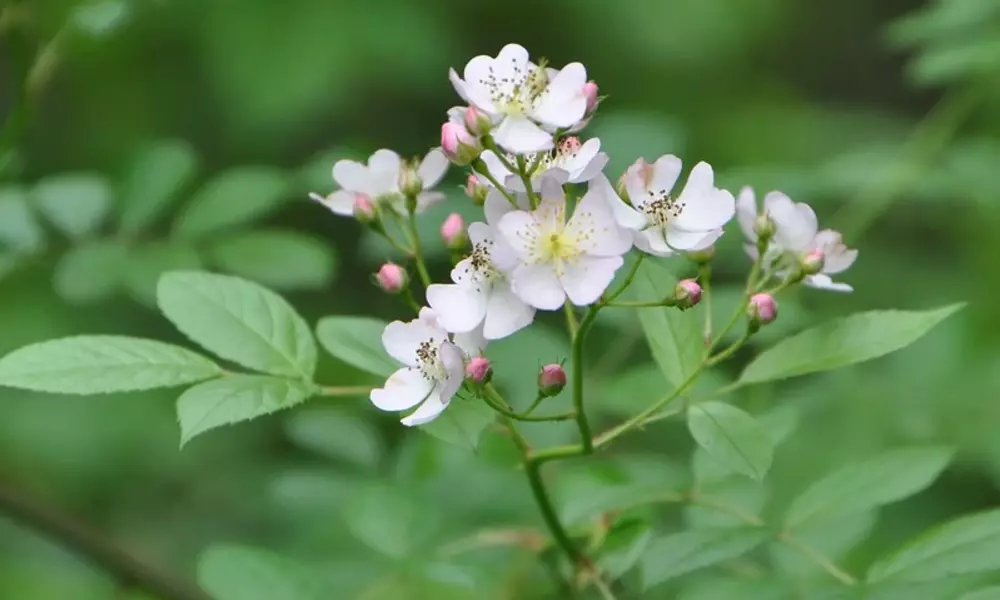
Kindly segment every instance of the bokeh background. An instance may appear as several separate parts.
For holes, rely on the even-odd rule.
[[[637,157],[672,153],[713,163],[725,188],[780,189],[810,204],[862,254],[845,279],[857,288],[848,297],[804,290],[782,299],[780,320],[755,343],[759,347],[815,321],[870,308],[927,308],[962,299],[970,306],[910,349],[868,365],[753,390],[733,400],[757,413],[788,408],[800,424],[778,451],[764,511],[775,510],[818,475],[887,447],[914,442],[955,444],[958,460],[932,488],[862,523],[835,555],[854,570],[931,523],[1000,502],[1000,302],[1000,204],[1000,5],[994,0],[566,0],[484,3],[441,0],[101,0],[3,0],[0,21],[0,114],[5,117],[0,155],[0,350],[75,333],[122,333],[185,343],[151,304],[157,274],[173,268],[206,268],[250,277],[284,292],[311,323],[332,313],[406,317],[405,306],[379,293],[367,278],[392,252],[307,199],[307,191],[329,191],[331,162],[386,147],[415,156],[435,144],[446,109],[458,102],[446,71],[514,40],[557,65],[579,59],[608,97],[586,135],[601,137],[613,179]],[[560,597],[533,554],[515,547],[468,551],[451,543],[492,527],[539,527],[540,521],[506,439],[489,429],[475,452],[403,428],[362,399],[316,400],[270,418],[213,431],[179,450],[173,391],[91,397],[58,396],[2,389],[0,393],[0,486],[29,495],[117,539],[188,580],[195,578],[197,557],[216,544],[240,544],[287,556],[323,583],[317,598],[523,599]],[[79,600],[141,597],[81,560],[0,514],[0,599]],[[608,424],[660,395],[666,384],[651,363],[638,325],[628,316],[602,322],[593,353],[589,397],[596,419]],[[559,468],[563,504],[623,478],[666,478],[687,467],[692,446],[683,424],[666,420],[589,466]],[[569,354],[557,319],[495,346],[500,382],[519,405],[533,396],[535,369]],[[438,277],[447,274],[447,255],[434,233],[447,212],[474,215],[455,168],[444,185],[450,200],[421,223]],[[726,315],[747,266],[734,231],[719,245],[717,308]],[[326,356],[319,379],[330,384],[369,384],[372,380]],[[687,598],[720,598],[696,591],[702,580],[736,576],[718,569],[681,580]],[[150,214],[128,213],[137,196],[171,190]],[[572,431],[554,425],[529,431],[535,441],[572,440]],[[663,509],[655,517],[663,530],[675,528],[683,515]],[[184,223],[198,210],[217,213],[207,228]],[[667,586],[644,597],[675,598],[679,588]],[[26,111],[15,111],[29,67]],[[713,376],[706,389],[737,372],[734,365]],[[788,570],[806,579],[817,575],[794,563]],[[762,560],[785,565],[789,558],[765,553]]]

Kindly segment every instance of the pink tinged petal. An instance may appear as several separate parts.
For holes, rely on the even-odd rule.
[[[434,148],[424,157],[417,169],[417,174],[423,182],[423,189],[428,190],[432,188],[439,183],[444,176],[448,169],[450,162],[443,152],[438,148]]]
[[[325,197],[317,194],[310,194],[310,198],[319,202],[331,210],[335,214],[343,216],[352,216],[354,212],[355,193],[343,190],[339,190]]]
[[[667,243],[665,237],[665,231],[661,228],[651,227],[642,231],[636,231],[634,234],[634,244],[641,250],[649,254],[662,257],[667,257],[672,256],[677,253]]]
[[[370,185],[370,179],[367,167],[359,162],[351,160],[339,160],[334,165],[332,171],[332,176],[337,185],[347,191],[368,193]]]
[[[691,196],[681,201],[685,203],[680,214],[674,221],[678,228],[690,231],[709,231],[721,228],[732,219],[735,213],[735,199],[729,191],[713,188],[696,196]]]
[[[808,276],[802,281],[805,285],[812,288],[845,293],[853,292],[853,287],[848,284],[840,282],[834,282],[828,275],[822,274]]]
[[[613,279],[616,271],[622,266],[623,260],[620,256],[610,257],[602,257],[584,256],[575,261],[564,266],[564,271],[559,278],[562,285],[572,303],[579,306],[584,306],[594,303],[608,287]]]
[[[555,310],[561,307],[566,298],[566,294],[556,274],[555,268],[550,264],[530,264],[517,267],[513,272],[511,279],[511,286],[514,294],[527,304],[536,308],[544,310]]]
[[[527,258],[533,253],[535,246],[535,241],[539,233],[535,217],[530,213],[523,211],[513,211],[503,216],[499,221],[497,231],[511,249],[520,257]]]
[[[577,204],[573,215],[567,225],[567,234],[578,240],[578,245],[585,253],[597,256],[618,256],[628,251],[632,244],[630,235],[618,226],[609,199],[618,199],[606,177],[602,176],[591,181],[586,194]]]
[[[427,287],[426,296],[428,304],[437,312],[439,324],[447,331],[455,333],[469,332],[481,323],[486,314],[487,298],[486,290],[466,284],[433,284]]]
[[[431,392],[434,386],[432,381],[426,378],[420,370],[415,368],[403,368],[396,371],[388,378],[383,387],[372,390],[370,394],[370,401],[379,409],[385,411],[401,411],[410,409],[426,399]]]
[[[446,196],[443,192],[433,191],[425,191],[417,195],[417,201],[416,212],[421,213],[425,211],[429,208],[445,200]]]
[[[409,322],[395,321],[387,325],[383,331],[382,342],[387,352],[398,361],[409,366],[417,366],[416,352],[421,343],[428,340],[443,340],[446,336],[445,332],[437,327],[433,312],[427,313],[431,318],[424,318],[425,313],[421,310],[421,318]]]
[[[404,426],[413,427],[426,424],[434,420],[441,415],[448,406],[447,402],[442,401],[442,396],[438,391],[429,396],[417,410],[402,419],[401,422]]]
[[[497,182],[504,182],[506,178],[510,176],[511,172],[502,164],[498,156],[491,150],[485,150],[480,156],[481,160],[485,163],[490,174]],[[485,178],[485,184],[492,186],[492,182]]]
[[[677,181],[682,170],[682,161],[677,157],[673,155],[663,155],[652,166],[653,172],[647,188],[652,191],[657,195],[666,194],[670,193]],[[692,171],[691,179],[694,177],[694,171]]]
[[[496,143],[507,150],[516,154],[524,154],[550,150],[554,146],[552,135],[538,127],[535,123],[524,117],[512,117],[508,116],[502,121],[493,134]]]
[[[755,225],[757,217],[757,206],[755,196],[753,190],[748,186],[744,186],[739,192],[736,203],[736,218],[743,233],[750,241],[755,243],[757,240],[757,235],[755,231]]]
[[[462,89],[459,93],[467,103],[492,114],[498,112],[497,107],[493,104],[490,90],[487,84],[491,75],[491,69],[494,65],[494,58],[484,55],[474,57],[468,62],[464,70],[464,80]]]
[[[813,210],[806,203],[794,203],[788,196],[779,192],[770,192],[765,196],[764,203],[765,212],[771,217],[775,224],[775,241],[787,250],[800,253],[810,250],[818,229],[817,219]]]
[[[549,83],[532,112],[532,116],[537,120],[550,126],[561,128],[571,127],[584,118],[587,108],[587,98],[583,88],[587,82],[586,68],[580,63],[576,62],[565,66]]]
[[[500,281],[495,283],[489,297],[483,332],[484,337],[489,340],[502,339],[529,325],[534,319],[535,309],[528,305],[515,295],[506,281]]]
[[[844,244],[840,233],[829,229],[819,231],[813,242],[814,246],[823,252],[824,258],[822,273],[831,274],[836,274],[847,270],[857,259],[858,253],[857,249],[848,249]]]
[[[718,229],[706,232],[704,231],[690,232],[669,226],[666,230],[666,243],[671,247],[677,250],[691,251],[700,250],[707,248],[717,241],[723,234],[723,229]]]

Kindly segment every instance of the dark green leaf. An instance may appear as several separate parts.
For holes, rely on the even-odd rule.
[[[381,341],[383,332],[387,324],[383,321],[368,317],[342,316],[332,316],[320,319],[316,333],[319,342],[328,353],[351,366],[376,375],[387,377],[401,367],[384,349]]]
[[[653,533],[648,522],[640,519],[631,519],[616,524],[608,534],[601,547],[597,562],[602,574],[613,581],[619,578],[637,564],[644,554],[653,537]]]
[[[198,168],[198,159],[193,149],[188,143],[178,140],[164,140],[143,148],[137,155],[122,185],[122,210],[119,227],[124,234],[131,235],[150,227],[179,197],[184,188],[193,180]]]
[[[737,558],[749,552],[761,544],[769,537],[769,533],[755,528],[722,528],[693,530],[656,538],[648,548],[642,561],[644,588],[649,588],[689,572],[727,560]]]
[[[703,345],[699,315],[695,310],[682,311],[672,308],[646,308],[639,311],[639,317],[653,356],[669,383],[676,387],[686,380],[702,360]],[[659,263],[646,260],[626,294],[637,300],[651,301],[673,296],[677,280],[671,272]]]

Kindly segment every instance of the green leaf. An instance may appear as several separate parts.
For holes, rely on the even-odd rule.
[[[96,37],[104,36],[112,33],[126,21],[129,15],[129,8],[125,0],[91,0],[75,7],[70,16],[70,22],[78,29],[83,32]]]
[[[159,308],[177,328],[191,339],[219,356],[248,368],[278,375],[286,375],[311,380],[317,360],[315,342],[306,323],[284,299],[259,285],[236,277],[198,272],[175,271],[164,275],[159,282],[157,295]]]
[[[85,173],[73,173],[50,176],[37,183],[32,191],[34,199],[41,213],[54,225],[71,238],[80,238],[94,232],[101,225],[111,206],[113,195],[113,191],[106,178],[99,174]]]
[[[369,421],[345,411],[336,409],[323,409],[296,412],[285,422],[287,435],[298,445],[329,458],[346,462],[365,468],[372,468],[377,465],[383,451],[380,434]]]
[[[387,323],[376,318],[348,316],[329,316],[319,321],[316,333],[318,339],[323,348],[331,355],[347,364],[372,374],[387,377],[401,367],[385,350],[381,341],[382,335]]]
[[[745,368],[738,382],[748,384],[781,379],[838,368],[877,358],[912,344],[943,320],[963,307],[963,302],[928,311],[873,311],[854,315],[817,326],[782,341],[761,354]]]
[[[904,499],[925,489],[936,479],[951,460],[953,453],[952,449],[941,447],[916,447],[892,450],[858,464],[848,466],[836,471],[811,485],[792,503],[786,518],[786,526],[790,528],[799,526],[806,522],[829,518],[853,512],[861,512]]]
[[[642,561],[644,590],[689,572],[727,560],[737,558],[754,549],[769,537],[770,533],[754,528],[723,528],[687,531],[658,538],[648,547]]]
[[[199,585],[207,591],[214,600],[318,600],[324,597],[320,592],[320,586],[303,567],[283,557],[259,549],[230,545],[215,545],[203,552],[198,558],[197,577]]]
[[[215,377],[221,374],[219,367],[206,358],[183,348],[155,341],[128,337],[95,335],[70,337],[42,342],[21,348],[0,359],[0,385],[30,390],[81,395],[141,390],[182,385]]]
[[[151,226],[179,197],[180,193],[194,178],[198,169],[198,159],[193,149],[188,143],[178,140],[164,140],[143,148],[136,157],[122,185],[122,210],[120,220],[120,230],[127,235],[133,235]]]
[[[621,457],[624,461],[625,468],[600,468],[600,463],[574,477],[572,472],[556,480],[557,485],[555,489],[558,502],[560,518],[568,526],[576,526],[610,512],[621,512],[645,504],[681,499],[683,493],[691,488],[690,477],[684,468],[657,455],[654,460],[627,456]]]
[[[156,305],[157,286],[160,278],[164,273],[172,271],[194,271],[202,268],[202,260],[194,246],[179,240],[155,242],[133,249],[127,257],[124,282],[125,286],[135,299],[150,305]]]
[[[994,586],[986,588],[980,589],[962,596],[959,600],[1000,600],[1000,586]]]
[[[912,540],[891,556],[877,562],[869,569],[867,577],[869,582],[922,582],[938,580],[960,575],[1000,570],[1000,509],[960,518],[934,528]]]
[[[300,404],[311,396],[315,390],[312,384],[295,380],[274,377],[251,375],[235,375],[199,384],[185,391],[177,401],[177,413],[182,432],[181,439],[182,446],[194,437],[211,429],[251,419]]]
[[[30,207],[27,193],[19,188],[11,187],[0,188],[0,245],[5,246],[18,253],[29,253],[41,249],[45,244],[44,233]]]
[[[270,214],[280,206],[289,188],[289,181],[281,170],[269,167],[238,167],[225,172],[206,183],[195,195],[174,223],[173,234],[187,237],[199,237],[247,224]]]
[[[798,424],[800,415],[798,410],[794,405],[786,404],[758,416],[757,420],[770,435],[775,446],[785,441],[793,432]],[[697,448],[692,456],[692,470],[698,483],[703,486],[726,480],[733,472],[729,465],[723,463],[709,455],[703,448]]]
[[[403,558],[417,550],[422,542],[432,535],[436,525],[433,518],[416,500],[412,494],[403,494],[401,490],[383,485],[375,485],[356,490],[353,498],[348,502],[343,512],[348,528],[357,539],[372,549],[386,556],[397,559]]]
[[[653,534],[647,521],[640,519],[627,519],[614,525],[602,544],[597,561],[598,566],[602,574],[613,581],[621,577],[639,562],[653,538]]]
[[[762,479],[770,467],[773,455],[774,440],[767,430],[754,418],[740,409],[724,403],[710,401],[694,405],[688,411],[688,427],[696,442],[713,458],[737,472],[758,480]]]
[[[208,248],[208,259],[222,270],[271,286],[284,289],[307,289],[320,288],[329,284],[335,273],[335,262],[332,249],[320,239],[293,231],[275,230],[261,230],[231,234],[213,241]]]
[[[805,527],[796,530],[795,538],[807,546],[836,562],[854,547],[865,539],[875,525],[877,518],[876,510],[862,512],[854,512],[843,514],[831,519],[808,523]],[[808,575],[818,578],[828,578],[828,574],[808,557],[784,544],[775,542],[770,545],[771,558],[776,567],[777,572],[787,575]]]
[[[128,255],[128,248],[113,240],[87,243],[70,248],[57,262],[53,277],[53,281],[56,292],[65,300],[76,303],[88,303],[106,299],[119,291]]]
[[[422,431],[445,442],[473,450],[477,448],[482,432],[495,418],[495,412],[480,399],[476,398],[460,398],[456,396],[451,401],[447,409],[436,419],[425,425],[418,427]]]
[[[684,311],[668,307],[662,308],[646,308],[637,312],[654,358],[669,383],[676,387],[686,380],[701,361],[703,348],[700,323],[697,312],[693,310]],[[657,263],[645,261],[626,294],[637,300],[650,301],[672,296],[677,280],[668,269]]]

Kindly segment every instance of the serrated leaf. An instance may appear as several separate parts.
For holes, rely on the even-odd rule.
[[[128,257],[128,248],[117,242],[112,240],[87,243],[71,248],[60,258],[55,267],[53,281],[55,290],[64,300],[82,304],[106,299],[119,291]]]
[[[303,567],[285,558],[263,550],[231,545],[217,545],[209,548],[198,557],[197,582],[216,600],[320,600],[323,596],[319,585]]]
[[[208,248],[209,260],[224,271],[281,289],[305,289],[320,288],[329,284],[335,273],[335,259],[331,247],[318,238],[296,232],[275,229],[235,233],[213,241]]]
[[[682,532],[655,539],[647,549],[642,561],[643,587],[647,589],[689,572],[721,562],[739,557],[749,552],[764,542],[769,536],[769,532],[754,528],[723,528],[719,529],[704,529]]]
[[[31,211],[27,193],[20,188],[6,187],[0,189],[0,245],[18,253],[28,253],[41,249],[45,244],[45,238],[44,233],[35,215]]]
[[[712,401],[695,404],[688,411],[688,427],[695,440],[711,457],[735,471],[755,479],[762,479],[770,467],[773,455],[774,440],[765,428],[754,418],[740,409],[727,404]]]
[[[177,271],[165,274],[159,281],[157,295],[159,308],[177,328],[191,339],[219,356],[248,368],[278,375],[286,375],[311,380],[317,360],[315,341],[306,323],[282,297],[259,285],[236,277],[198,272]]]
[[[202,268],[201,257],[193,245],[177,240],[156,242],[133,249],[128,255],[125,267],[124,282],[125,286],[134,298],[149,305],[155,305],[158,281],[164,273],[172,271],[193,271]]]
[[[637,312],[654,358],[669,383],[677,387],[693,372],[702,359],[703,344],[700,321],[695,310],[682,311],[671,307],[659,308],[646,308]],[[660,299],[673,295],[677,280],[668,269],[657,263],[645,260],[627,293],[634,299],[648,301]]]
[[[918,447],[892,450],[858,464],[848,466],[836,471],[814,483],[792,502],[786,517],[786,526],[790,528],[799,526],[807,522],[816,521],[854,512],[861,512],[904,499],[925,489],[936,479],[951,460],[953,453],[952,449],[941,447]]]
[[[476,398],[462,398],[454,397],[445,411],[436,419],[425,425],[418,427],[422,431],[445,442],[473,450],[477,448],[482,432],[495,418],[495,412],[481,400]]]
[[[0,385],[37,391],[73,394],[92,394],[142,390],[183,385],[215,377],[221,374],[219,367],[206,358],[183,348],[151,340],[117,336],[97,336],[71,337],[37,343],[17,350],[0,359]]]
[[[182,190],[193,180],[198,168],[198,159],[193,149],[188,143],[178,140],[164,140],[143,148],[134,160],[122,185],[122,210],[120,220],[120,230],[127,235],[133,235],[149,227],[178,199]]]
[[[354,367],[372,374],[387,377],[401,367],[385,350],[381,341],[382,335],[387,323],[376,318],[349,316],[331,316],[320,319],[316,332],[317,338],[324,349],[334,357]]]
[[[177,401],[177,413],[182,432],[181,439],[182,446],[194,437],[211,429],[248,420],[297,405],[309,398],[315,390],[311,383],[275,377],[252,375],[235,375],[199,384],[185,391]]]
[[[95,231],[102,223],[112,204],[113,191],[106,178],[101,175],[92,173],[71,173],[51,176],[38,182],[32,190],[32,195],[38,208],[48,221],[71,238],[80,238]]]
[[[744,385],[788,378],[815,372],[830,370],[877,358],[910,345],[943,320],[962,308],[965,304],[959,303],[928,311],[874,311],[857,314],[812,328],[784,340],[762,353],[746,367],[738,381]]]
[[[281,170],[269,167],[237,167],[224,172],[206,183],[195,195],[178,217],[173,226],[173,234],[188,237],[199,237],[247,224],[270,214],[280,206],[289,188],[288,178]]]
[[[343,410],[331,409],[300,411],[290,417],[285,423],[288,436],[298,445],[330,458],[343,461],[366,468],[371,468],[377,465],[382,453],[382,443],[379,433],[370,422]]]

